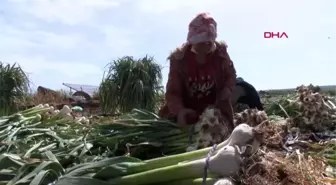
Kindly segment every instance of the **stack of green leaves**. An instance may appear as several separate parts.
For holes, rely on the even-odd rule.
[[[46,151],[42,153],[41,160],[28,160],[19,155],[5,153],[0,156],[0,181],[4,184],[14,185],[15,184],[22,184],[39,185],[53,183],[57,185],[69,184],[76,185],[106,184],[115,185],[154,185],[158,184],[189,185],[201,185],[206,162],[205,158],[212,149],[211,147],[194,151],[147,160],[141,160],[136,158],[125,156],[119,156],[96,161],[92,160],[69,167],[65,167],[59,162],[58,157],[50,151]],[[210,159],[207,183],[212,185],[218,177],[228,177],[239,172],[241,161],[241,157],[240,150],[233,146],[246,146],[254,137],[252,127],[243,125],[236,127],[229,139],[219,144]],[[223,166],[227,165],[224,169]]]
[[[185,152],[190,142],[194,142],[189,139],[189,130],[181,130],[177,124],[159,117],[153,113],[143,110],[134,109],[129,113],[124,115],[119,119],[107,124],[105,123],[95,127],[96,132],[100,133],[104,137],[99,139],[99,143],[97,145],[107,146],[112,147],[118,145],[118,150],[123,154],[127,153],[137,158],[146,159],[167,155],[176,154]]]
[[[67,120],[58,115],[48,118],[42,116],[51,109],[49,106],[40,106],[40,105],[9,116],[0,117],[0,154],[10,154],[16,155],[23,159],[32,160],[36,160],[43,159],[44,154],[43,153],[47,151],[53,152],[59,162],[65,167],[74,164],[72,163],[84,162],[92,159],[87,159],[87,157],[91,158],[95,157],[89,152],[93,147],[92,140],[88,139],[89,128],[84,126]],[[90,155],[84,158],[88,152]]]
[[[182,163],[188,160],[195,160],[204,157],[210,148],[202,150],[166,157],[143,161],[136,158],[123,156],[108,158],[98,161],[92,161],[80,164],[67,168],[63,167],[52,152],[48,151],[43,153],[45,160],[35,161],[28,161],[17,155],[13,154],[4,154],[0,155],[0,185],[28,184],[33,185],[45,185],[51,183],[58,185],[94,185],[99,184],[103,185],[107,184],[114,185],[139,185],[152,184],[201,185],[202,181],[202,172],[203,170],[197,162],[190,162]],[[211,177],[207,179],[207,184],[213,184],[217,180]]]
[[[154,185],[158,184],[201,185],[204,172],[204,166],[207,164],[205,158],[212,149],[212,147],[202,149],[190,152],[147,160],[141,160],[136,158],[124,156],[115,157],[97,161],[92,161],[65,168],[60,164],[57,158],[52,152],[48,151],[44,152],[44,160],[36,161],[27,161],[18,155],[2,154],[0,160],[1,168],[6,168],[6,171],[2,170],[3,180],[7,184],[29,184],[36,185],[54,183],[57,185],[70,184],[74,185],[93,184],[132,185]],[[241,163],[241,157],[240,150],[236,146],[242,147],[247,145],[249,141],[254,138],[252,127],[243,125],[236,127],[229,139],[219,144],[211,157],[210,156],[207,184],[213,184],[218,177],[228,177],[239,172]],[[223,169],[223,165],[228,165],[224,168]]]

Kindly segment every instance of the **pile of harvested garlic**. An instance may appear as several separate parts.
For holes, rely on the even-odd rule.
[[[296,88],[297,96],[296,100],[289,102],[293,105],[299,108],[300,111],[300,115],[307,125],[308,124],[319,124],[323,122],[324,121],[329,120],[336,119],[336,113],[335,115],[336,106],[330,101],[328,97],[321,94],[317,92],[313,92],[312,86],[303,86],[303,85]]]
[[[245,110],[239,113],[236,113],[234,117],[234,122],[235,126],[236,126],[242,123],[245,123],[251,126],[255,126],[260,124],[268,119],[267,115],[265,111],[260,111],[256,109],[245,109]]]

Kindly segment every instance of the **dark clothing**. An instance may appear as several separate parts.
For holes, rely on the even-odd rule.
[[[243,80],[237,80],[236,85],[239,86],[243,87],[244,91],[245,91],[244,96],[240,97],[239,98],[237,102],[238,103],[246,104],[250,107],[248,108],[256,108],[259,110],[264,110],[263,106],[260,99],[259,95],[257,91],[252,85],[247,82]]]
[[[215,104],[216,98],[215,78],[215,73],[216,69],[213,61],[209,60],[204,64],[198,64],[196,60],[196,53],[190,52],[187,60],[188,64],[188,83],[190,94],[185,94],[184,101],[185,106],[192,109],[196,111],[197,116],[201,115],[204,110],[207,106]]]
[[[236,72],[233,64],[227,52],[227,46],[223,43],[216,42],[216,50],[208,55],[207,58],[208,62],[203,65],[201,65],[196,62],[195,55],[191,50],[191,46],[185,45],[175,50],[170,56],[170,69],[166,89],[165,100],[166,98],[166,103],[159,112],[159,116],[167,118],[175,118],[181,110],[188,108],[197,112],[197,117],[202,113],[207,106],[213,105],[220,110],[223,116],[233,124],[233,112],[230,99],[232,90],[236,83]]]

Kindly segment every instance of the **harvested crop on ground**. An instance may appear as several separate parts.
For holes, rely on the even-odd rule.
[[[109,123],[100,124],[98,119],[94,125],[90,119],[88,123],[79,121],[71,116],[71,109],[67,105],[58,111],[47,105],[41,105],[7,116],[0,117],[0,184],[29,184],[36,185],[53,183],[57,185],[70,184],[75,185],[108,184],[129,185],[136,184],[151,185],[162,184],[195,185],[246,184],[277,185],[282,184],[295,185],[336,184],[336,171],[334,167],[336,163],[335,110],[335,99],[322,95],[322,100],[317,98],[313,101],[311,97],[320,97],[320,95],[300,87],[296,94],[283,98],[267,107],[266,111],[248,110],[236,114],[235,119],[236,126],[234,130],[225,140],[204,148],[186,152],[188,146],[198,138],[192,130],[181,130],[175,123],[159,118],[156,114],[142,110],[134,110]],[[311,109],[312,105],[322,105],[312,114],[307,114]],[[323,112],[327,112],[327,116],[321,116]]]
[[[257,184],[269,184],[273,185],[282,184],[300,184],[304,185],[317,184],[333,184],[335,181],[335,174],[327,174],[327,169],[331,168],[332,162],[335,157],[335,144],[333,147],[331,141],[318,144],[322,148],[334,150],[332,157],[327,153],[309,152],[298,147],[285,147],[286,136],[287,136],[285,127],[287,127],[286,122],[281,121],[277,123],[276,121],[270,122],[267,121],[257,126],[254,130],[258,133],[261,144],[259,151],[252,156],[245,159],[244,164],[240,178],[241,183],[248,185]],[[317,144],[312,142],[306,142],[305,144],[312,147]]]

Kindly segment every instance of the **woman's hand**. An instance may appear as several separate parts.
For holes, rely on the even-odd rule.
[[[195,111],[191,109],[184,109],[180,111],[177,118],[177,122],[179,126],[183,128],[187,126],[188,125],[196,123],[198,118],[197,119],[197,115]]]

